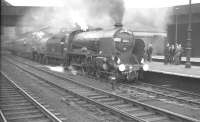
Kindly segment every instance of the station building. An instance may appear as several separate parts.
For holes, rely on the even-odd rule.
[[[184,48],[186,47],[187,37],[187,33],[189,13],[189,5],[185,5],[181,6],[177,6],[173,7],[172,14],[172,16],[170,16],[171,21],[170,22],[168,25],[167,32],[168,41],[171,43],[175,43],[176,41],[179,43],[181,43]],[[192,15],[191,24],[192,29],[191,38],[191,49],[192,47],[191,53],[191,57],[200,57],[200,3],[196,4],[192,4],[191,7],[191,11]],[[176,33],[176,29],[177,27],[177,31]]]

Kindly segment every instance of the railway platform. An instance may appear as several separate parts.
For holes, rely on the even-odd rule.
[[[195,57],[191,57],[190,59],[191,65],[198,66],[200,66],[200,58]],[[164,62],[164,56],[152,56],[152,60],[156,62]],[[182,65],[186,63],[186,57],[182,57],[181,62]]]
[[[193,66],[192,64],[191,68],[185,68],[185,65],[183,64],[177,65],[171,64],[167,64],[167,65],[162,62],[151,61],[153,62],[147,62],[145,63],[149,65],[149,70],[147,71],[161,73],[166,74],[180,76],[195,78],[199,79],[200,82],[200,66]],[[197,63],[199,59],[199,63],[200,63],[200,58],[198,59],[192,59],[194,60],[192,61],[197,61]]]

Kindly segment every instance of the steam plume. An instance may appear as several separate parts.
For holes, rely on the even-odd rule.
[[[170,21],[169,17],[172,13],[172,9],[170,8],[140,8],[134,9],[129,8],[128,10],[127,8],[124,16],[123,23],[125,27],[130,28],[134,30],[145,31],[166,31],[167,25]]]
[[[91,15],[93,16],[97,15],[101,15],[108,14],[112,19],[115,23],[121,23],[123,18],[125,9],[124,5],[124,1],[122,0],[86,0],[89,6],[89,10],[91,11]]]
[[[63,0],[64,7],[57,7],[45,8],[43,7],[36,9],[28,11],[26,15],[21,19],[20,23],[27,23],[32,25],[31,28],[32,30],[36,30],[44,26],[48,26],[49,32],[53,33],[57,33],[60,29],[65,28],[70,31],[71,31],[80,27],[84,29],[91,28],[101,27],[102,28],[111,28],[116,23],[122,23],[124,26],[133,30],[165,30],[166,28],[168,18],[170,11],[167,9],[131,9],[126,7],[125,0]],[[30,26],[29,29],[30,30]]]
[[[47,26],[47,24],[50,28],[49,32],[50,31],[54,33],[59,31],[59,29],[64,28],[73,29],[77,27],[76,25],[78,25],[82,27],[83,28],[87,28],[88,26],[93,27],[97,27],[108,28],[113,26],[116,22],[121,23],[124,13],[125,9],[123,0],[66,0],[68,1],[63,0],[63,3],[64,7],[47,8],[43,8],[33,9],[27,12],[27,14],[23,17],[19,23],[28,23],[32,25],[31,29],[36,30],[41,27],[43,26]],[[30,31],[30,26],[29,29]]]

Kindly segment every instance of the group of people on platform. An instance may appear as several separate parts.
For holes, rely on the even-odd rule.
[[[181,44],[176,43],[174,44],[170,44],[168,43],[165,48],[164,53],[165,58],[164,63],[165,64],[169,64],[167,63],[178,65],[180,64],[182,55],[183,53],[183,49],[181,45]]]

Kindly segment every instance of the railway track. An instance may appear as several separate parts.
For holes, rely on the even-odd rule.
[[[172,94],[176,97],[184,99],[190,101],[195,102],[195,100],[197,104],[200,105],[200,95],[195,93],[189,92],[188,91],[186,92],[181,90],[169,88],[161,86],[159,86],[151,84],[145,83],[143,83],[139,85],[142,85],[142,87],[147,87],[145,88],[153,89],[159,92],[162,92],[164,94]]]
[[[167,101],[171,103],[172,101],[175,104],[183,104],[193,109],[199,109],[200,107],[200,95],[194,93],[186,92],[179,90],[172,89],[163,87],[157,86],[151,84],[143,83],[135,83],[133,84],[120,84],[121,89],[125,89],[128,90],[133,93],[137,91],[138,92],[146,94],[151,96],[152,99],[154,99],[158,100],[163,101],[163,100],[167,102]]]
[[[3,122],[62,122],[62,120],[58,118],[51,112],[47,109],[30,95],[24,90],[19,86],[5,74],[2,72],[1,71],[0,94],[0,119]]]
[[[199,122],[199,120],[185,116],[165,110],[145,104],[141,103],[137,101],[104,91],[78,82],[72,79],[67,79],[52,73],[52,72],[47,71],[33,66],[28,64],[22,64],[29,67],[28,69],[23,67],[18,64],[14,63],[10,60],[8,61],[12,63],[21,69],[50,84],[58,88],[66,91],[74,96],[76,96],[87,101],[108,111],[116,115],[119,115],[124,118],[129,120],[143,122],[180,122]],[[50,81],[45,78],[40,74],[44,74],[44,73],[50,77],[54,77],[60,80],[61,79],[66,81],[64,82],[59,82],[55,80],[54,81]],[[35,71],[33,73],[33,70],[37,70],[37,74]]]

